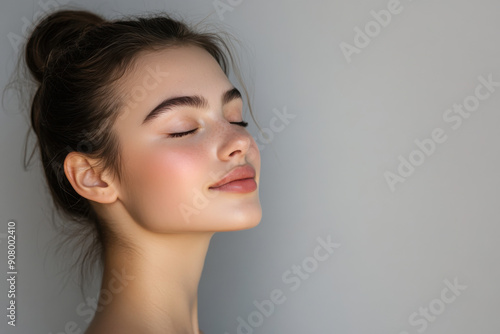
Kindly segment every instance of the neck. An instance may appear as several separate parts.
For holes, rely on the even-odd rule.
[[[101,294],[100,302],[103,306],[101,313],[109,319],[118,319],[121,323],[125,318],[129,323],[128,328],[139,328],[141,324],[147,324],[147,329],[141,329],[141,333],[157,333],[171,331],[178,333],[195,334],[199,333],[198,323],[197,298],[198,287],[207,251],[213,232],[177,234],[154,234],[149,232],[141,236],[137,235],[133,239],[142,241],[132,249],[125,249],[121,246],[116,245],[109,248],[106,253],[104,270],[101,291],[111,291],[112,299],[107,292]]]

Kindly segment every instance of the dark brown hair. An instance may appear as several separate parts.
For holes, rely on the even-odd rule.
[[[88,201],[75,191],[64,173],[64,160],[69,152],[78,151],[98,160],[102,169],[110,172],[121,181],[122,169],[120,158],[120,144],[112,130],[112,126],[124,107],[113,85],[132,65],[139,53],[184,45],[195,45],[203,48],[213,56],[227,75],[232,65],[235,70],[235,63],[230,47],[221,35],[210,32],[199,32],[165,14],[110,21],[90,12],[62,10],[51,14],[39,22],[26,43],[24,58],[28,69],[37,84],[30,110],[31,127],[36,135],[44,173],[57,212],[66,220],[74,223],[69,236],[74,242],[76,236],[76,246],[79,252],[73,265],[80,265],[80,283],[84,283],[87,275],[92,274],[95,264],[102,266],[106,243],[115,237],[96,213]],[[250,112],[253,117],[246,90],[243,86]],[[34,150],[29,159],[33,157]]]

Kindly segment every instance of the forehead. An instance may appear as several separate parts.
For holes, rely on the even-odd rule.
[[[159,88],[164,92],[173,95],[185,93],[188,88],[192,94],[196,91],[199,93],[215,85],[226,85],[229,81],[217,62],[210,53],[200,47],[191,45],[177,46],[155,51],[149,51],[139,54],[134,61],[130,69],[121,79],[119,83],[125,96],[133,93],[137,94],[145,91],[150,93]]]

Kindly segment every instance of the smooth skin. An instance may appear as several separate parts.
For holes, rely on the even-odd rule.
[[[218,191],[208,188],[236,166],[248,164],[256,170],[255,182],[259,185],[260,167],[260,154],[254,139],[244,127],[234,123],[242,121],[242,98],[234,98],[223,104],[223,94],[234,87],[213,57],[205,50],[196,46],[181,46],[158,51],[145,52],[138,56],[131,70],[117,82],[113,95],[122,101],[121,114],[112,128],[120,142],[124,178],[120,182],[109,173],[99,169],[96,161],[79,152],[69,153],[65,161],[65,173],[76,191],[82,196],[90,200],[97,213],[104,218],[116,238],[106,245],[104,273],[101,288],[101,306],[85,334],[137,333],[146,334],[172,333],[181,334],[198,334],[197,291],[209,243],[215,232],[247,229],[258,225],[262,216],[258,190],[247,193],[235,193]],[[198,96],[208,100],[205,106],[176,106],[143,124],[146,115],[165,99],[181,96]],[[181,137],[172,137],[172,133],[183,133],[194,129],[198,130]]]

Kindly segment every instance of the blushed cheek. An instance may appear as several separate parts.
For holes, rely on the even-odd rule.
[[[145,201],[149,215],[154,220],[164,217],[178,218],[179,208],[182,204],[190,206],[195,198],[196,190],[201,188],[206,180],[206,175],[204,159],[199,152],[193,152],[185,148],[179,149],[169,148],[168,153],[161,151],[154,152],[144,156],[140,164],[136,170],[140,177],[136,178],[143,184],[135,184],[139,187],[142,198],[141,201]]]

